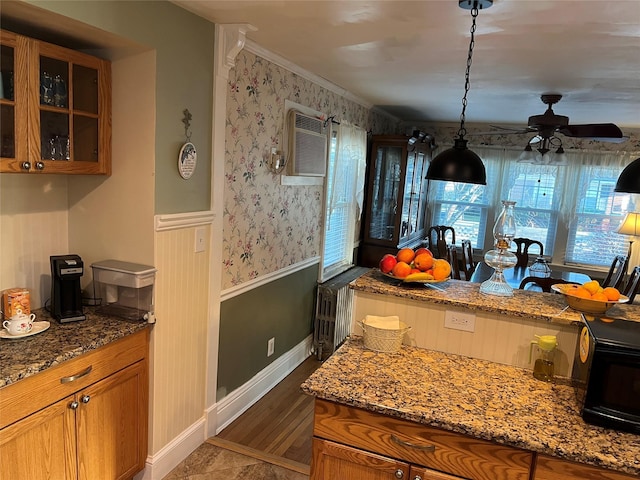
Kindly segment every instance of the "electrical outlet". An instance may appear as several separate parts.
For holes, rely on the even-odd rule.
[[[272,338],[268,340],[267,357],[274,355],[275,343],[275,338]]]
[[[207,249],[206,248],[205,243],[206,231],[205,227],[199,227],[195,229],[194,253],[203,252]]]
[[[445,314],[445,321],[444,325],[446,329],[447,328],[471,332],[475,332],[475,321],[476,315],[472,313],[463,312],[459,311],[453,311],[447,310]]]

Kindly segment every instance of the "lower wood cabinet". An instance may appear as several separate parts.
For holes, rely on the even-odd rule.
[[[45,479],[92,480],[129,479],[144,468],[147,453],[148,411],[148,328],[137,333],[41,373],[0,389],[0,407],[4,410],[0,417],[0,478],[38,480]],[[61,385],[72,393],[50,403],[49,386],[53,372],[58,381],[55,390]],[[30,412],[16,420],[23,410],[12,408],[12,402],[29,402]],[[93,372],[99,372],[97,379]]]
[[[421,467],[333,442],[313,438],[313,456],[311,478],[317,480],[356,479],[379,480],[399,479],[412,480],[462,480],[461,477],[455,476]]]
[[[364,410],[316,399],[314,421],[314,447],[311,474],[311,480],[324,480],[346,478],[350,480],[371,479],[454,480],[462,479],[475,480],[529,480],[533,457],[533,453],[402,420]],[[350,471],[349,475],[341,476],[346,471]],[[334,442],[328,445],[322,441]]]
[[[635,477],[612,471],[568,461],[490,442],[353,407],[317,399],[315,402],[311,480],[335,480],[339,479],[358,480],[621,480],[630,480]]]
[[[637,477],[595,467],[562,460],[544,455],[538,455],[536,461],[534,474],[531,480],[556,480],[560,479],[565,480],[628,480],[637,479]]]

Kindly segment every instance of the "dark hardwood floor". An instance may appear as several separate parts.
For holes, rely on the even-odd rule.
[[[213,444],[217,439],[227,445],[231,443],[246,447],[251,450],[261,452],[270,457],[280,458],[306,466],[311,464],[313,408],[313,397],[304,394],[300,389],[300,385],[322,364],[313,354],[300,365],[275,387],[215,437],[210,439]]]

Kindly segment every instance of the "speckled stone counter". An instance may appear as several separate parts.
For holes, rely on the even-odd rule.
[[[435,288],[422,284],[408,284],[385,276],[377,269],[373,269],[351,283],[351,288],[364,292],[387,295],[417,300],[443,305],[448,305],[475,310],[490,312],[518,317],[564,323],[581,322],[580,313],[568,308],[564,310],[566,303],[562,295],[554,293],[547,293],[515,289],[513,297],[500,297],[483,294],[479,291],[481,284],[457,280],[452,280],[434,285]],[[607,311],[607,316],[629,320],[640,321],[640,305],[629,305],[621,304],[613,307]]]
[[[576,462],[593,465],[640,476],[640,436],[592,426],[582,421],[572,386],[544,383],[533,378],[531,371],[477,359],[406,346],[394,354],[377,353],[364,348],[361,338],[353,336],[301,385],[303,391],[319,398],[495,442]]]
[[[0,387],[8,385],[95,349],[145,328],[150,325],[142,321],[131,321],[116,317],[106,316],[95,313],[95,308],[84,308],[87,318],[83,321],[71,322],[63,324],[54,319],[43,309],[35,310],[36,321],[50,321],[50,328],[42,333],[22,338],[12,339],[0,339]]]

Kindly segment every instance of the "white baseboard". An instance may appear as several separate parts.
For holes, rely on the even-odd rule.
[[[161,480],[167,475],[182,461],[187,457],[206,440],[205,425],[205,419],[203,417],[162,448],[158,453],[147,457],[145,469],[134,477],[134,480]]]
[[[160,480],[170,473],[175,467],[213,434],[207,431],[217,424],[215,434],[219,433],[275,386],[307,358],[311,355],[312,341],[311,334],[300,343],[277,359],[246,383],[226,396],[223,400],[205,410],[204,416],[155,454],[147,457],[145,469],[133,478],[136,480]]]
[[[243,385],[227,395],[223,400],[217,403],[217,424],[216,435],[221,431],[261,398],[305,360],[311,355],[312,339],[310,334],[307,338],[277,359]]]

